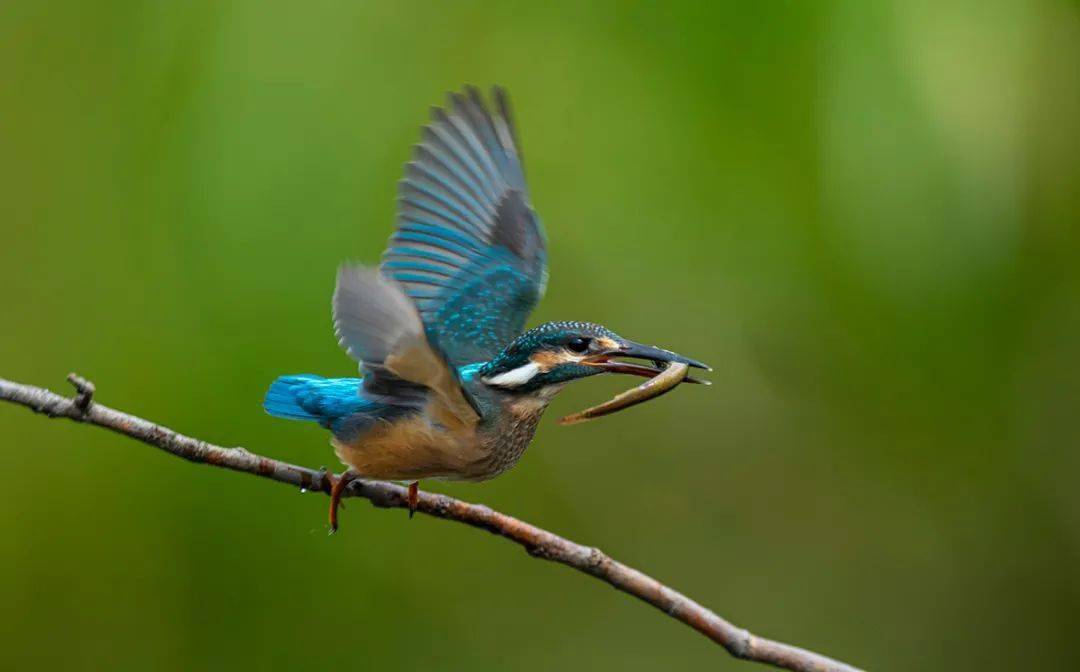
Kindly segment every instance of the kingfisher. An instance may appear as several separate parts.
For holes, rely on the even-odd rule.
[[[407,482],[410,517],[416,509],[420,479],[481,481],[497,477],[516,464],[531,441],[544,409],[566,384],[608,371],[651,377],[672,362],[707,370],[707,365],[663,349],[631,341],[598,324],[579,321],[548,322],[524,331],[527,317],[544,294],[547,278],[546,237],[526,188],[519,142],[506,91],[494,86],[487,102],[476,87],[449,94],[445,108],[434,107],[399,186],[396,226],[378,268],[346,263],[339,268],[331,308],[338,342],[359,365],[361,377],[331,378],[308,374],[282,376],[270,384],[263,408],[274,417],[316,422],[330,431],[336,455],[347,468],[339,478],[331,475],[330,532],[338,528],[338,505],[347,484],[357,478]],[[625,357],[647,361],[649,366],[625,361]]]

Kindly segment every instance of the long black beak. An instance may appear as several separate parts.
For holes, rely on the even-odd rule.
[[[617,348],[581,363],[597,367],[612,373],[622,373],[647,377],[654,377],[666,364],[675,362],[685,364],[691,367],[712,371],[711,367],[701,362],[683,356],[667,350],[630,341],[622,341]],[[633,363],[613,360],[614,357],[643,359],[653,362],[653,367]],[[685,382],[705,384],[709,382],[687,376]]]

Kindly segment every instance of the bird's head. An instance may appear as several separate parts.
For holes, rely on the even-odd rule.
[[[480,371],[482,381],[486,384],[506,391],[527,394],[556,391],[569,382],[605,372],[633,374],[648,377],[655,376],[662,365],[673,362],[680,362],[693,367],[710,370],[705,364],[662,349],[637,343],[623,338],[603,326],[585,322],[547,322],[527,331],[517,338]],[[633,358],[647,360],[654,365],[648,366],[622,361],[618,358]],[[701,382],[688,378],[688,382]]]

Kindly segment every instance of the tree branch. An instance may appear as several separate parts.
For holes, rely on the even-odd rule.
[[[482,505],[468,503],[444,495],[422,492],[419,499],[417,511],[489,531],[521,545],[532,556],[570,566],[638,598],[691,627],[717,643],[735,657],[800,672],[858,672],[856,668],[807,650],[760,637],[736,626],[687,597],[639,571],[613,559],[594,547],[586,547]],[[78,393],[72,400],[38,387],[0,379],[0,400],[22,405],[38,413],[100,426],[163,450],[188,461],[244,472],[310,490],[328,492],[333,475],[260,456],[238,447],[227,448],[189,437],[157,424],[94,402],[95,385],[73,373],[67,377]],[[406,488],[387,482],[356,480],[349,486],[346,496],[363,497],[379,508],[408,508]]]

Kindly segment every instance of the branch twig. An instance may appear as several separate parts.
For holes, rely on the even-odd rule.
[[[584,546],[479,504],[472,504],[443,495],[424,492],[420,494],[417,511],[436,517],[451,520],[494,533],[521,545],[532,556],[566,565],[597,578],[656,607],[668,615],[688,625],[722,646],[734,657],[801,672],[859,672],[856,668],[807,650],[757,636],[732,624],[689,598],[641,572],[617,561],[595,548]],[[72,373],[67,379],[76,387],[77,396],[71,400],[42,388],[0,379],[0,399],[27,407],[35,412],[100,426],[161,449],[185,460],[248,473],[310,490],[330,491],[327,473],[267,458],[240,448],[226,448],[184,435],[150,421],[93,402],[94,384]],[[379,508],[407,508],[407,493],[404,487],[386,482],[355,480],[345,495],[366,498]]]

